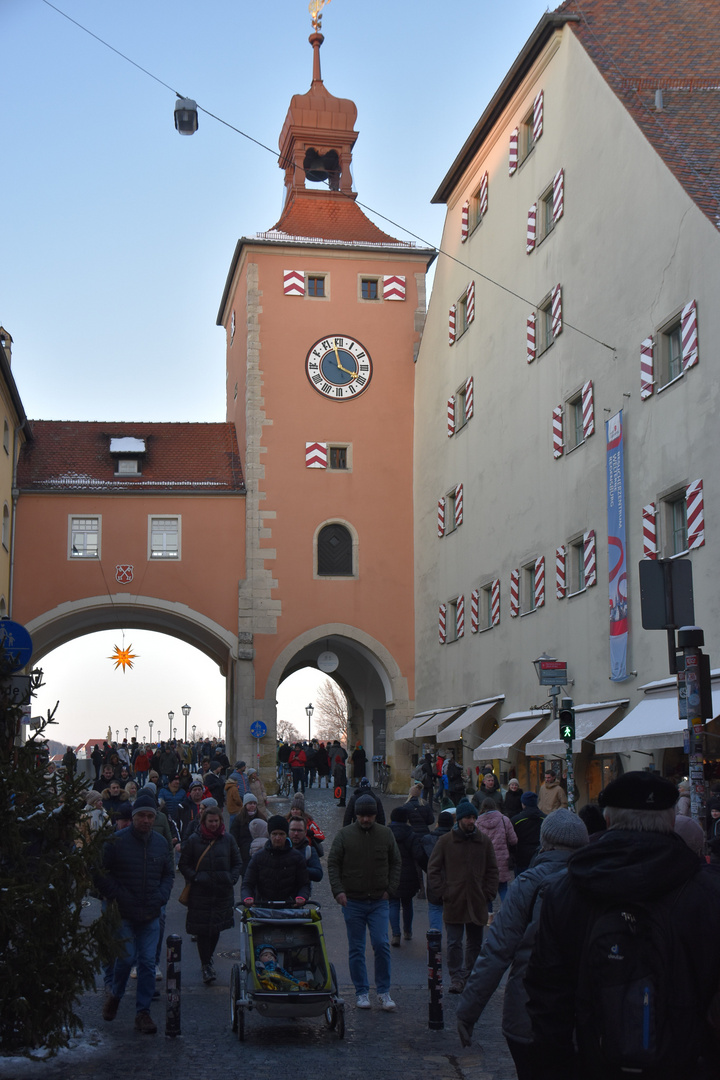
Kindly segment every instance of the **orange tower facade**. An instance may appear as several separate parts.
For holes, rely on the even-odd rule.
[[[328,671],[342,685],[351,704],[350,739],[381,755],[394,749],[384,733],[414,714],[414,647],[412,470],[414,366],[425,315],[425,272],[433,253],[399,241],[378,229],[358,207],[350,173],[355,132],[356,105],[329,93],[321,80],[319,32],[309,38],[314,52],[312,85],[307,94],[293,96],[280,138],[280,163],[285,175],[286,194],[281,218],[271,231],[238,241],[218,316],[227,333],[227,420],[235,425],[246,481],[246,574],[239,591],[239,657],[234,669],[238,750],[250,742],[250,723],[262,719],[274,731],[276,690],[285,677],[308,663]]]

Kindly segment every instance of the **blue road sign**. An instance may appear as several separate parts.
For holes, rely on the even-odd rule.
[[[256,721],[251,724],[250,731],[252,736],[258,739],[263,738],[267,733],[267,725],[261,721]]]
[[[4,648],[8,657],[14,657],[15,659],[10,668],[12,672],[21,670],[30,660],[33,650],[32,639],[24,626],[9,620],[1,620],[0,625],[0,643]]]

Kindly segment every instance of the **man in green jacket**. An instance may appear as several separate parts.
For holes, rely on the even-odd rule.
[[[393,1011],[396,1007],[390,996],[391,963],[388,932],[389,918],[389,894],[398,890],[400,878],[401,856],[391,830],[376,822],[377,807],[373,796],[362,795],[355,803],[356,820],[336,834],[328,859],[328,874],[333,895],[343,909],[349,945],[349,968],[356,992],[356,1006],[362,1009],[370,1009],[368,974],[365,961],[366,935],[368,929],[374,953],[376,988],[381,1007],[385,1011]]]

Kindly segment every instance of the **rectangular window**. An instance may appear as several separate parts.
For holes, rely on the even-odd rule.
[[[456,520],[456,497],[457,489],[454,488],[446,494],[445,501],[445,535],[454,532],[457,527]]]
[[[325,276],[307,276],[306,281],[307,295],[315,297],[325,297]]]
[[[582,395],[580,394],[567,403],[567,420],[566,433],[567,447],[568,451],[580,445],[585,441],[583,421],[583,416]]]
[[[328,463],[328,468],[335,470],[348,470],[348,450],[347,446],[341,445],[329,446]]]
[[[455,397],[455,413],[454,430],[456,434],[468,421],[468,406],[467,383],[465,381],[457,391]]]
[[[670,557],[686,552],[688,548],[687,509],[685,488],[665,498],[662,503],[663,517],[663,526],[665,557]]]
[[[554,227],[553,198],[553,186],[551,185],[541,196],[539,201],[538,228],[538,243],[550,234]]]
[[[584,539],[581,537],[570,543],[569,548],[570,559],[569,576],[569,591],[570,595],[583,591],[585,587],[584,558]]]
[[[361,281],[361,296],[363,300],[376,300],[380,299],[378,278],[363,278]]]
[[[539,356],[552,345],[554,340],[553,329],[552,306],[552,296],[550,295],[539,305],[537,316],[537,352]]]
[[[520,128],[520,134],[518,152],[519,150],[519,164],[522,163],[532,150],[535,142],[534,135],[534,110],[531,109],[529,113],[523,121]]]
[[[522,567],[521,578],[521,612],[524,614],[535,610],[535,561],[534,561]]]
[[[478,614],[480,630],[485,630],[492,627],[492,582],[481,588],[479,598],[479,609]]]
[[[446,642],[449,643],[458,639],[458,597],[447,602],[446,609]]]
[[[458,338],[468,329],[467,294],[458,301],[456,308],[456,337]]]
[[[149,556],[151,560],[176,560],[180,558],[180,517],[150,517],[150,535]]]
[[[671,382],[683,373],[682,358],[682,345],[681,322],[678,317],[658,333],[657,370],[658,390]]]
[[[140,473],[139,463],[138,459],[124,458],[118,458],[116,465],[116,471],[115,475],[139,475]]]
[[[101,517],[69,517],[69,557],[73,559],[96,559],[100,557],[100,531]]]

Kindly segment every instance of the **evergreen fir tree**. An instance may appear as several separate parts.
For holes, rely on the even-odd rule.
[[[32,1055],[41,1046],[54,1055],[83,1025],[75,1010],[82,993],[95,987],[95,972],[113,953],[113,916],[107,912],[93,922],[84,917],[83,899],[93,888],[93,876],[107,832],[91,833],[86,824],[83,777],[62,774],[48,777],[43,735],[55,716],[51,712],[23,746],[21,736],[22,707],[42,684],[42,672],[34,672],[25,683],[24,695],[17,692],[17,682],[10,679],[8,656],[0,646],[0,1052]]]

